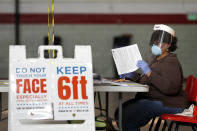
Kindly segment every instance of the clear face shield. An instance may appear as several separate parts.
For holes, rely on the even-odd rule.
[[[152,35],[150,42],[150,44],[152,47],[151,49],[153,54],[156,55],[161,55],[162,53],[162,48],[168,44],[171,44],[172,42],[173,36],[169,33],[165,31],[161,30],[157,30],[153,32]]]
[[[159,47],[160,48],[161,48],[166,44],[171,44],[172,42],[173,36],[169,33],[165,31],[161,30],[156,30],[158,31],[154,31],[151,38],[150,43],[150,45],[154,45],[153,44]]]

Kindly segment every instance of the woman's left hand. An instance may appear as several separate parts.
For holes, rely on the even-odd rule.
[[[150,74],[151,70],[147,62],[143,60],[140,60],[138,61],[136,66],[140,68],[141,68],[145,75],[146,73],[146,75]]]

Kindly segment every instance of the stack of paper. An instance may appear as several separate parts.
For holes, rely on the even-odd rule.
[[[119,48],[113,49],[112,48],[112,53],[116,66],[117,70],[119,75],[135,71],[139,68],[136,65],[138,60],[142,60],[142,58],[139,50],[137,44],[135,44],[133,45],[127,46]]]

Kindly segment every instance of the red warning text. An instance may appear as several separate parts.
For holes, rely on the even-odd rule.
[[[27,79],[16,79],[16,92],[17,94],[22,93],[24,94],[29,93],[36,93],[34,94],[39,93],[47,93],[46,86],[46,79],[31,79],[33,80]]]
[[[86,87],[87,81],[85,76],[81,76],[80,79],[81,80],[78,80],[78,76],[73,76],[72,78],[66,77],[68,76],[63,76],[58,79],[58,94],[59,98],[63,100],[67,100],[70,99],[72,93],[73,95],[73,99],[79,99],[78,90],[81,90],[81,95],[82,99],[88,99],[88,97],[86,93]],[[81,87],[81,89],[78,88]],[[71,87],[73,89],[71,90]],[[72,91],[73,91],[74,92],[70,92]],[[79,86],[80,85],[82,86]]]

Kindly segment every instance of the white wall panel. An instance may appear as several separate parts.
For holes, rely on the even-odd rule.
[[[175,2],[196,2],[196,0],[54,0],[57,2],[148,2],[146,1],[153,2],[172,2],[170,3]],[[44,2],[49,0],[21,0],[19,1],[25,2],[29,2],[33,1],[38,2]],[[1,0],[3,1],[7,1],[7,0]],[[9,0],[8,1],[12,1],[13,0]]]
[[[111,4],[109,3],[86,3],[80,2],[82,3],[68,2],[70,3],[62,2],[57,2],[59,3],[55,3],[55,13],[109,13],[111,12],[110,9]],[[32,3],[30,4],[26,2],[25,2],[21,4],[21,12],[24,13],[47,13],[48,11],[48,3],[43,3],[39,2],[39,4],[35,3]],[[51,9],[51,6],[50,7]]]
[[[14,11],[14,0],[7,0],[9,1],[4,2],[6,1],[0,1],[0,13],[14,13],[15,9]]]
[[[193,3],[195,2],[185,2],[183,5],[183,10],[184,8],[185,12],[190,13],[195,13],[193,12],[197,13],[197,2]]]
[[[173,2],[175,3],[161,2],[134,2],[56,2],[55,5],[55,13],[152,13],[156,14],[169,13],[178,13],[197,12],[197,2],[193,3]],[[21,5],[21,12],[24,13],[47,13],[47,11],[48,3],[46,2],[40,3],[42,2],[34,3],[22,2]]]
[[[9,66],[8,68],[9,56],[9,45],[14,44],[14,26],[12,25],[0,25],[0,37],[1,35],[0,40],[0,78],[8,78],[8,72]]]
[[[152,13],[156,14],[169,13],[197,13],[197,1],[192,1],[194,2],[188,1],[171,1],[173,2],[161,0],[163,1],[154,1],[150,2],[144,1],[115,1],[85,1],[87,2],[81,1],[76,1],[78,0],[72,1],[68,1],[56,0],[55,3],[55,13]],[[47,13],[48,11],[48,0],[37,1],[27,0],[21,0],[20,11],[22,13]],[[4,1],[0,1],[0,13],[13,13],[14,11],[14,0],[6,2]]]
[[[113,6],[113,12],[116,13],[132,13],[139,14],[137,13],[150,14],[164,14],[168,13],[166,14],[182,13],[186,13],[182,3],[157,3],[159,2],[151,3],[150,2],[144,3],[146,2],[142,3],[127,3],[122,2],[120,3],[114,3]],[[197,8],[196,11],[197,13]]]

